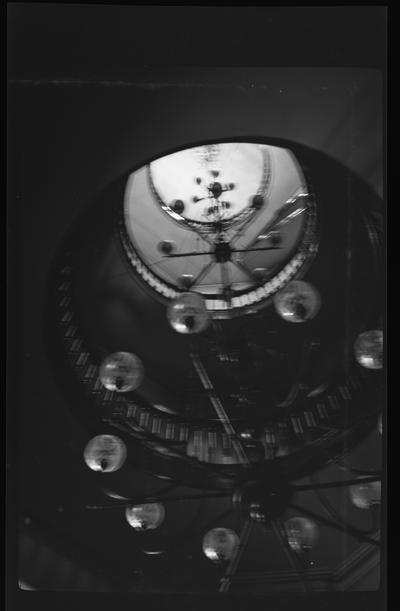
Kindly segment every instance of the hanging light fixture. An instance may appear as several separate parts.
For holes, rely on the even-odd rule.
[[[360,365],[368,369],[381,369],[383,365],[383,332],[380,330],[368,330],[359,335],[354,345],[355,358]]]
[[[207,310],[204,298],[200,294],[192,292],[184,292],[170,302],[167,312],[167,318],[172,328],[179,333],[188,334],[200,333],[206,329],[210,322],[210,316]]]
[[[358,509],[370,509],[374,505],[380,504],[381,500],[381,481],[376,481],[374,482],[362,482],[353,486],[349,487],[349,494],[352,502]]]
[[[164,506],[160,503],[149,503],[145,504],[137,505],[127,507],[125,513],[126,518],[130,526],[139,531],[153,530],[159,527],[164,520],[165,516],[165,511]]]
[[[188,290],[189,290],[192,285],[194,280],[194,276],[191,274],[184,274],[180,276],[179,280],[179,284],[183,289]]]
[[[173,211],[177,214],[181,215],[184,211],[185,207],[185,205],[183,201],[179,199],[178,199],[173,202],[172,202],[170,206]]]
[[[98,435],[90,440],[86,446],[84,452],[84,460],[88,467],[94,471],[108,472],[112,472],[116,471],[122,467],[126,459],[127,451],[124,442],[119,438],[113,435]]]
[[[111,391],[120,392],[127,392],[132,391],[139,387],[143,380],[144,374],[143,366],[141,360],[134,354],[126,352],[117,352],[109,355],[104,359],[100,367],[100,379],[104,387]]]
[[[307,282],[301,281],[291,281],[284,288],[275,295],[274,300],[274,305],[277,312],[283,319],[289,322],[298,323],[305,322],[314,318],[320,309],[321,300],[317,289]]]
[[[317,524],[314,521],[304,517],[294,517],[287,520],[284,524],[285,529],[289,546],[295,551],[308,551],[315,545],[318,539],[319,533]]]
[[[176,249],[176,245],[174,241],[170,240],[161,240],[163,241],[159,242],[157,247],[159,251],[165,255],[169,255],[175,251]]]
[[[255,281],[261,284],[265,282],[267,279],[269,272],[268,268],[262,267],[257,267],[252,270],[252,275]]]
[[[230,560],[233,556],[239,544],[239,537],[233,530],[226,528],[214,528],[207,532],[203,539],[203,551],[206,556],[215,563],[219,563]]]
[[[382,435],[382,414],[380,414],[378,420],[377,427],[380,434]]]

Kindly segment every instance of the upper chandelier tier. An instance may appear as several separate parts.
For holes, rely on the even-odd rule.
[[[176,220],[184,221],[190,225],[213,232],[216,223],[221,222],[225,228],[244,220],[256,212],[258,208],[265,204],[272,177],[271,158],[268,147],[249,143],[221,143],[190,148],[159,158],[148,165],[149,177],[154,195],[164,210]]]
[[[135,271],[162,299],[174,299],[183,291],[190,290],[202,294],[213,317],[224,317],[227,312],[241,314],[261,307],[289,282],[304,275],[318,247],[316,202],[298,161],[290,150],[265,144],[226,142],[209,144],[185,149],[159,158],[130,174],[125,191],[123,213],[120,219],[120,233],[124,248]]]

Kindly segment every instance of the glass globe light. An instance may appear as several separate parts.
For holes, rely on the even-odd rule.
[[[249,514],[252,520],[253,520],[260,523],[265,523],[267,518],[265,513],[259,503],[251,503],[250,507]]]
[[[355,358],[359,364],[368,369],[381,369],[383,365],[383,332],[380,330],[370,330],[364,332],[359,335],[354,345]]]
[[[318,291],[310,283],[302,281],[291,281],[284,288],[275,295],[273,300],[276,311],[283,319],[289,322],[298,323],[305,322],[315,317],[320,308],[321,300]]]
[[[127,392],[132,391],[139,387],[143,380],[144,374],[143,366],[141,360],[136,355],[126,352],[117,352],[109,355],[104,359],[100,367],[100,379],[104,387],[111,391],[120,392]]]
[[[264,196],[260,194],[257,194],[252,197],[251,202],[252,207],[256,209],[257,210],[261,209],[264,204]]]
[[[165,515],[165,510],[163,505],[159,503],[149,503],[140,505],[128,506],[126,509],[125,515],[130,526],[139,531],[153,530],[160,526],[164,519]]]
[[[233,556],[239,544],[239,537],[233,530],[226,528],[214,528],[207,532],[203,539],[203,551],[206,556],[215,563],[219,563],[225,561],[229,561]]]
[[[376,481],[374,482],[367,482],[354,485],[349,488],[349,494],[352,502],[357,508],[362,509],[369,509],[373,505],[380,504],[381,498],[381,481]]]
[[[177,199],[170,206],[172,210],[176,213],[180,215],[184,212],[185,206],[184,202],[181,200]]]
[[[254,268],[252,271],[252,275],[255,281],[261,283],[265,282],[268,276],[269,271],[267,268],[263,267],[257,267],[259,268]]]
[[[164,240],[160,242],[159,243],[157,247],[159,251],[165,255],[169,255],[173,253],[175,251],[176,247],[175,242],[171,240]]]
[[[271,245],[276,246],[280,245],[282,243],[283,237],[280,231],[279,231],[276,230],[269,233],[268,237],[271,244]]]
[[[313,521],[307,518],[301,517],[294,517],[287,520],[284,524],[285,529],[289,546],[295,551],[305,551],[309,550],[314,546],[318,539],[319,531],[317,524]]]
[[[84,452],[84,458],[85,462],[89,468],[95,471],[108,472],[114,472],[121,468],[126,459],[127,452],[126,447],[123,441],[114,435],[98,435],[90,440],[86,446]]]
[[[172,328],[179,333],[188,334],[200,333],[206,329],[210,322],[210,316],[207,310],[204,298],[200,294],[192,292],[184,292],[170,302],[167,311],[167,318]]]

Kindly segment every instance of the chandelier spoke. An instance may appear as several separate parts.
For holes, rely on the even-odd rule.
[[[247,266],[240,261],[236,260],[232,260],[232,263],[235,265],[245,273],[252,282],[253,284],[254,282],[254,278],[251,271],[247,268]]]
[[[381,480],[381,475],[376,475],[356,479],[346,480],[341,480],[323,483],[322,482],[313,484],[295,485],[292,486],[295,491],[301,491],[321,489],[333,488],[350,486],[365,483],[379,481]]]
[[[175,258],[193,256],[199,256],[210,255],[214,254],[210,251],[201,251],[203,252],[193,251],[195,252],[178,253],[165,255],[164,259],[165,258]]]
[[[249,519],[245,523],[241,532],[238,546],[227,568],[224,576],[221,580],[220,584],[219,592],[227,592],[229,589],[232,581],[238,569],[240,561],[247,546],[251,533],[253,525],[253,521]]]
[[[216,393],[209,377],[199,357],[195,354],[191,352],[191,358],[197,373],[222,425],[227,435],[231,440],[232,444],[238,455],[242,464],[249,467],[250,463],[241,443],[238,438],[235,430],[219,398]]]
[[[232,252],[235,253],[241,253],[254,252],[263,251],[280,250],[280,246],[271,246],[269,247],[249,248],[240,249],[232,248]]]
[[[273,520],[271,524],[272,529],[278,540],[281,544],[288,559],[290,564],[298,576],[303,585],[305,591],[308,592],[313,591],[310,584],[305,577],[304,572],[304,568],[298,556],[294,550],[290,546],[284,528],[282,524],[279,520]]]
[[[192,288],[199,283],[214,266],[216,264],[214,260],[212,260],[207,264],[206,264],[197,276],[192,282],[191,287]]]

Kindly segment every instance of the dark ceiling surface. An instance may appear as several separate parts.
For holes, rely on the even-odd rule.
[[[43,337],[46,287],[56,252],[68,229],[102,190],[119,177],[164,152],[200,141],[252,136],[283,139],[321,151],[357,173],[381,198],[383,193],[383,78],[385,13],[374,7],[351,8],[283,9],[241,8],[239,29],[234,7],[148,7],[8,4],[8,225],[10,253],[9,285],[11,302],[10,333],[15,339],[15,352],[10,349],[10,368],[14,363],[17,383],[9,391],[9,468],[10,498],[17,502],[15,515],[28,559],[31,541],[36,538],[83,571],[80,590],[125,590],[128,579],[135,575],[135,583],[146,592],[142,548],[119,512],[86,512],[80,509],[88,502],[102,502],[99,477],[87,470],[79,453],[87,440],[86,433],[57,385]],[[193,581],[192,574],[202,575],[199,584],[215,580],[215,569],[194,553],[185,534],[226,510],[226,502],[204,500],[192,505],[180,502],[174,522],[165,525],[176,539],[174,574],[160,562],[160,585],[169,579]],[[374,431],[354,452],[349,462],[365,470],[380,468],[381,440]],[[274,548],[274,556],[256,551],[261,542],[255,536],[245,571],[285,570],[285,557]],[[139,492],[151,493],[167,484],[133,468],[131,473]],[[340,495],[330,498],[360,527],[368,528],[368,518]],[[235,44],[219,49],[218,62],[207,38],[235,31]],[[322,568],[337,561],[330,557],[329,533],[311,561]],[[26,574],[26,580],[51,577],[51,569],[32,557],[26,566],[35,566],[37,573]],[[284,31],[286,41],[296,39],[296,48],[272,55]],[[243,61],[242,48],[251,46],[253,61]],[[111,581],[106,569],[110,555],[116,562]],[[199,67],[175,68],[194,58]],[[323,477],[337,476],[337,467],[330,467]],[[336,41],[340,23],[341,47]],[[357,30],[357,44],[351,44]],[[13,552],[9,563],[17,561]]]

